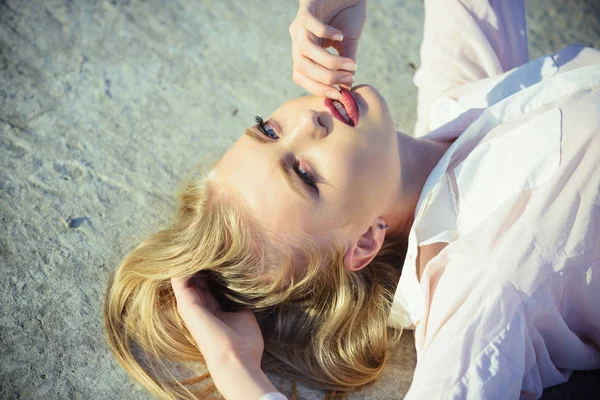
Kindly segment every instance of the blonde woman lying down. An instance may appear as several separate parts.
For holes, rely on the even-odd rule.
[[[202,397],[201,379],[176,379],[169,361],[206,366],[219,392],[227,399],[283,399],[262,371],[266,370],[331,391],[349,391],[373,381],[382,372],[391,346],[403,328],[414,329],[418,360],[407,399],[493,399],[540,398],[543,388],[567,381],[573,370],[600,369],[600,51],[575,45],[529,62],[523,1],[425,0],[425,25],[420,67],[414,79],[419,89],[418,120],[414,137],[396,131],[385,101],[375,88],[362,84],[340,92],[334,85],[350,88],[357,46],[366,16],[366,1],[301,1],[291,28],[294,81],[316,95],[285,102],[267,119],[258,118],[206,174],[190,180],[181,193],[178,214],[172,225],[145,240],[125,258],[111,279],[105,305],[105,325],[114,354],[125,369],[155,395],[166,398]],[[323,50],[335,46],[339,56]]]

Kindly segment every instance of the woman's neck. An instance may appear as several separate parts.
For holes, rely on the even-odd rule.
[[[434,168],[448,149],[451,144],[438,142],[420,138],[415,138],[397,131],[398,141],[398,148],[400,167],[400,180],[395,201],[391,205],[392,211],[387,218],[389,227],[389,232],[407,237],[413,224],[417,205],[419,199],[425,183]]]

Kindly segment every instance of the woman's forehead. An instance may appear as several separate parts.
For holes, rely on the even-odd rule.
[[[241,143],[236,142],[228,151],[214,168],[214,184],[232,195],[235,200],[243,203],[250,213],[264,230],[288,234],[301,233],[306,230],[310,231],[314,226],[315,219],[310,217],[312,208],[291,191],[280,172],[276,161],[262,156],[250,146],[245,146]]]

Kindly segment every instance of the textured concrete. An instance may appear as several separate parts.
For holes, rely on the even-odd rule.
[[[290,44],[287,28],[295,13],[295,0],[146,1],[4,0],[0,2],[0,260],[0,398],[92,399],[149,398],[148,394],[132,382],[115,362],[105,346],[101,322],[101,305],[107,276],[126,250],[166,222],[174,204],[174,191],[180,177],[200,162],[215,157],[225,150],[252,120],[254,114],[266,115],[286,100],[305,93],[291,82]],[[419,62],[418,48],[422,34],[422,0],[373,0],[369,2],[369,18],[359,50],[357,81],[370,83],[381,89],[389,102],[399,130],[412,131],[416,91],[410,79]],[[599,7],[597,0],[529,0],[528,11],[532,57],[552,51],[574,42],[600,47]],[[410,334],[406,334],[382,380],[350,398],[400,399],[408,388],[416,359]],[[300,387],[301,398],[320,399],[318,391]]]

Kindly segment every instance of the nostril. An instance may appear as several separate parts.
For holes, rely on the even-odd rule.
[[[324,125],[320,117],[321,116],[317,116],[317,123],[322,126],[324,126]]]

